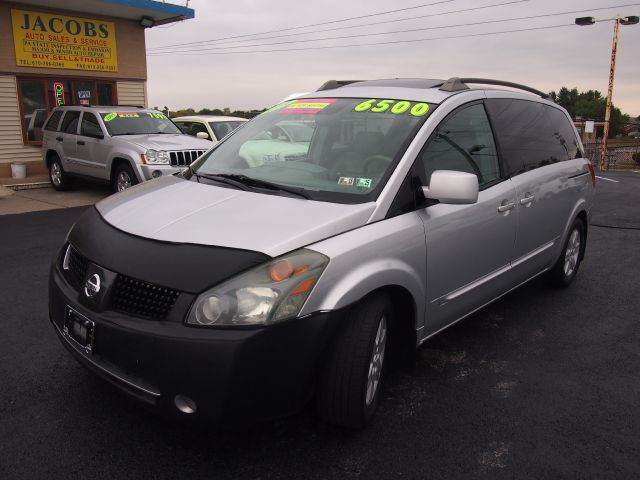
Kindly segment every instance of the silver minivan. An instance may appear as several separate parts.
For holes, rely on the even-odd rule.
[[[63,344],[79,361],[127,393],[166,414],[188,422],[233,426],[290,414],[314,398],[320,417],[331,423],[355,428],[365,426],[376,409],[388,360],[404,358],[432,336],[542,273],[555,285],[568,286],[574,279],[584,256],[595,176],[568,113],[534,88],[496,80],[454,78],[449,80],[403,79],[350,82],[330,81],[317,91],[272,107],[227,137],[180,174],[146,182],[104,200],[86,212],[73,227],[52,266],[50,281],[50,318]],[[303,151],[287,154],[273,139],[282,124],[312,131]]]

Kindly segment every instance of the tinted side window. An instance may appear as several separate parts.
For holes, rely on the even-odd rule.
[[[563,112],[553,107],[532,101],[512,99],[487,99],[486,104],[493,123],[500,148],[509,174],[513,175],[561,161],[577,158],[578,154],[578,144],[573,128]]]
[[[80,112],[78,111],[72,111],[68,110],[66,112],[61,125],[60,131],[67,133],[75,134],[77,130],[78,120],[79,120]]]
[[[480,185],[485,185],[499,178],[500,174],[498,159],[491,128],[484,108],[482,104],[475,104],[457,111],[441,123],[420,155],[428,184],[432,173],[437,170],[450,170],[466,172],[476,174]]]
[[[82,119],[81,126],[81,135],[85,136],[94,137],[98,136],[103,135],[102,130],[95,115],[88,112],[84,112]]]
[[[58,127],[59,121],[62,116],[63,112],[60,110],[55,110],[49,119],[45,126],[45,130],[54,131],[56,131]]]
[[[561,155],[566,155],[566,159],[570,160],[582,157],[574,126],[563,112],[556,108],[545,105],[544,107],[547,113],[548,121],[547,125],[551,128],[551,133],[552,142],[556,147]]]

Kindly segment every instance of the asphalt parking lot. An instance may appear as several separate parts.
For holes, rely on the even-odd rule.
[[[415,367],[411,372],[393,371],[389,377],[378,414],[369,428],[356,434],[321,424],[309,408],[296,416],[236,432],[196,432],[167,423],[121,395],[75,362],[59,343],[47,318],[47,280],[49,263],[71,225],[85,207],[0,217],[2,267],[0,278],[0,479],[193,478],[490,478],[636,478],[640,477],[640,173],[606,173],[598,183],[598,205],[592,220],[586,259],[574,284],[568,290],[554,290],[538,279],[426,343],[419,351]]]

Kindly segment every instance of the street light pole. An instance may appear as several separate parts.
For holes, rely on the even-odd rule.
[[[610,123],[614,82],[617,51],[620,25],[633,25],[639,22],[638,16],[618,17],[607,19],[597,20],[593,17],[581,17],[575,19],[575,23],[580,26],[591,25],[598,21],[614,21],[614,29],[610,62],[610,66],[608,90],[606,101],[605,117],[604,124],[603,138],[601,146],[599,165],[601,171],[607,170],[606,158],[608,138],[610,129]]]
[[[606,101],[605,117],[604,121],[603,140],[601,146],[599,167],[601,171],[605,171],[607,167],[605,160],[606,158],[608,139],[610,127],[610,123],[613,89],[614,85],[615,69],[617,51],[619,34],[620,19],[618,16],[614,22],[614,29],[611,54],[608,90]]]

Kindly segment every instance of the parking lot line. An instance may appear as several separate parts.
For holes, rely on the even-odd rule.
[[[617,180],[615,180],[599,176],[596,176],[596,178],[612,182],[619,183],[619,181]]]

